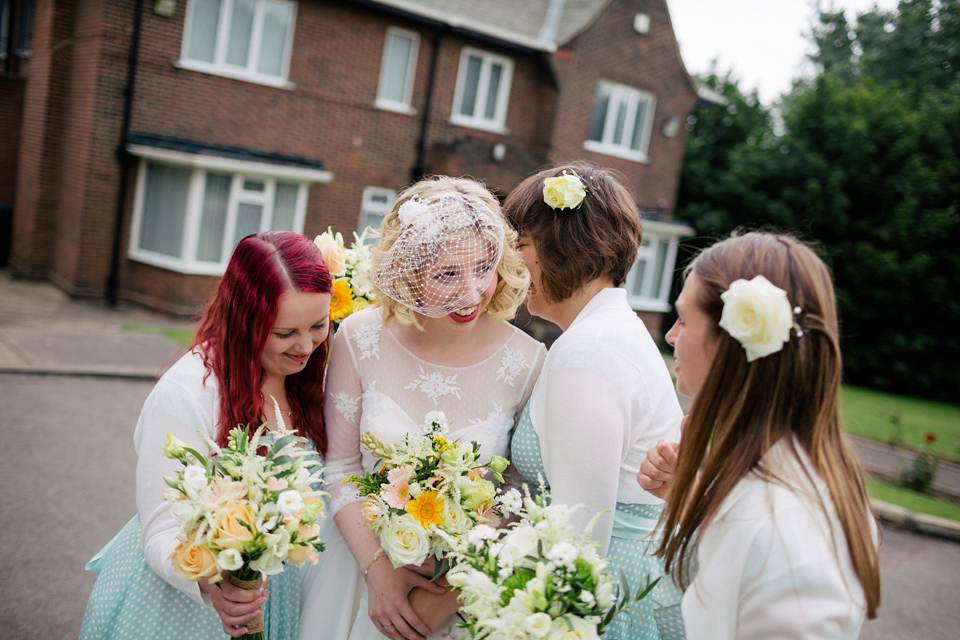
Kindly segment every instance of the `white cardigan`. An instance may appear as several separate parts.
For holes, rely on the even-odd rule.
[[[792,485],[775,484],[752,473],[739,482],[724,501],[714,520],[704,528],[698,547],[696,574],[681,603],[688,640],[857,639],[864,616],[866,600],[850,559],[844,535],[825,484],[814,471],[803,449],[795,444],[802,457],[802,466],[790,455],[786,441],[780,441],[764,455],[763,463]],[[828,517],[819,504],[821,496],[827,505]],[[805,467],[813,482],[802,472]]]
[[[181,462],[166,458],[163,453],[163,443],[168,432],[172,432],[190,447],[203,454],[208,450],[203,435],[215,439],[219,409],[218,384],[212,373],[204,382],[206,371],[200,355],[191,351],[180,358],[159,380],[145,402],[135,429],[134,442],[138,457],[136,476],[136,500],[142,527],[142,542],[147,565],[164,580],[198,602],[204,602],[197,583],[184,581],[174,572],[170,558],[178,544],[177,535],[181,533],[180,523],[171,515],[171,503],[162,500],[162,492],[166,485],[161,476],[172,475],[183,468]]]
[[[604,554],[610,541],[615,503],[662,504],[661,500],[641,489],[635,477],[648,449],[662,438],[678,442],[683,415],[667,367],[648,330],[627,303],[625,289],[607,288],[597,293],[550,348],[530,400],[530,418],[539,439],[543,466],[554,503],[572,505],[584,503],[589,509],[577,512],[571,522],[582,529],[595,516],[603,512],[591,535],[601,543]]]

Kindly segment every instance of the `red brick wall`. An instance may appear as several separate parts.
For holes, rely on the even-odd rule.
[[[0,207],[13,208],[15,195],[17,161],[20,138],[20,126],[24,99],[25,83],[22,78],[7,76],[0,76],[0,133],[0,181]]]
[[[646,212],[659,212],[666,217],[672,216],[684,147],[684,127],[672,140],[661,133],[662,122],[668,117],[676,117],[682,124],[696,105],[697,96],[684,71],[664,0],[613,0],[593,25],[554,55],[552,61],[560,79],[561,97],[550,156],[552,161],[564,161],[574,158],[583,158],[598,165],[615,169],[622,172],[641,209]],[[652,93],[656,99],[654,120],[648,150],[648,162],[642,163],[587,151],[582,145],[588,136],[590,118],[594,104],[596,85],[599,78]],[[650,31],[643,36],[633,30],[634,15],[645,12],[651,19]],[[615,47],[609,46],[611,42],[624,43]]]

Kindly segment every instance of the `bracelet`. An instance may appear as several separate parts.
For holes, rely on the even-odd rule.
[[[363,572],[363,576],[365,579],[370,569],[380,556],[382,549],[378,549],[373,558],[367,566],[367,567]]]

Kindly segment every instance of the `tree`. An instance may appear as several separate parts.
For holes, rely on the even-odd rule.
[[[842,319],[847,380],[877,388],[952,399],[960,383],[960,340],[954,327],[960,326],[960,303],[954,297],[960,286],[960,133],[960,82],[956,77],[960,40],[956,5],[940,0],[903,0],[896,12],[868,11],[851,25],[841,12],[823,12],[811,33],[818,50],[812,57],[819,67],[818,77],[798,84],[782,104],[783,130],[779,135],[762,125],[767,110],[740,93],[734,81],[714,75],[703,79],[730,100],[735,112],[700,106],[690,133],[678,197],[677,217],[693,224],[703,236],[722,236],[739,226],[780,228],[820,244],[834,271]]]

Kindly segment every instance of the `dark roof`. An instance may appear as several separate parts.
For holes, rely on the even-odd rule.
[[[228,158],[239,160],[319,170],[325,170],[322,162],[301,157],[275,153],[264,152],[238,147],[223,146],[199,141],[187,140],[164,136],[141,133],[129,133],[126,140],[126,145],[137,145],[180,152]]]

